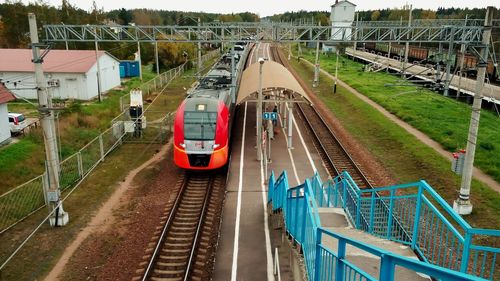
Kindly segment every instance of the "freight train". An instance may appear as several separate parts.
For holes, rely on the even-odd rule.
[[[446,65],[447,57],[448,50],[444,49],[440,52],[434,48],[412,46],[410,45],[408,52],[408,60],[411,62],[416,62],[434,64]],[[464,55],[463,72],[467,74],[467,76],[476,76],[477,72],[477,57],[474,55],[466,52]],[[388,56],[389,48],[389,43],[364,43],[364,48],[371,53]],[[391,44],[389,57],[396,59],[404,58],[405,54],[405,45],[399,44]],[[487,75],[491,82],[499,81],[500,77],[498,75],[497,67],[492,60],[489,60],[487,66]],[[462,57],[462,53],[459,51],[455,51],[450,58],[452,71],[456,68],[460,68]]]
[[[210,170],[220,168],[227,163],[229,155],[229,141],[231,133],[232,117],[234,111],[237,92],[242,73],[249,50],[249,46],[244,43],[238,43],[233,47],[233,52],[223,55],[220,59],[188,94],[185,100],[181,103],[176,112],[174,123],[174,162],[178,167],[191,170]],[[233,75],[235,80],[233,85]]]

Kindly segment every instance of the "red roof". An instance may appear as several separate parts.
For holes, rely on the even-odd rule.
[[[45,56],[43,64],[43,71],[50,73],[86,73],[96,62],[96,58],[95,51],[91,50],[50,50],[48,54]],[[34,66],[32,62],[32,49],[0,49],[0,72],[34,72]],[[100,58],[106,52],[104,51],[99,51],[98,54]]]
[[[16,99],[14,95],[1,83],[0,84],[0,104],[3,104]]]

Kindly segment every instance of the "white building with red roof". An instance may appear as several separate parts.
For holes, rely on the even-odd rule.
[[[7,103],[10,101],[15,100],[15,96],[1,83],[0,84],[0,144],[10,139],[11,135],[9,121]]]
[[[53,98],[67,99],[90,100],[98,96],[97,63],[95,51],[83,50],[50,50],[44,58],[43,67],[47,82],[49,87],[48,89]],[[32,62],[32,49],[0,49],[0,82],[5,84],[5,86],[17,96],[29,99],[37,99],[37,96],[34,71],[34,66]],[[98,56],[99,60],[101,93],[103,93],[115,87],[120,85],[119,65],[119,61],[105,51],[99,51]]]

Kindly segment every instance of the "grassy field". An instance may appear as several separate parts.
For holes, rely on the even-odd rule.
[[[461,148],[465,148],[470,121],[471,107],[464,103],[442,96],[431,91],[414,86],[390,86],[401,82],[399,77],[382,72],[374,73],[362,71],[363,64],[355,62],[344,57],[339,57],[339,78],[386,109],[414,127],[420,130],[439,143],[448,151],[453,152]],[[487,110],[483,110],[481,116],[478,140],[478,145],[474,164],[486,173],[490,175],[496,180],[500,182],[500,137],[500,118],[497,114]],[[335,73],[335,55],[320,55],[321,68],[333,74]],[[303,48],[304,59],[314,62],[314,50]],[[319,81],[331,81],[327,78]]]
[[[93,139],[110,126],[110,121],[120,113],[119,105],[120,97],[126,94],[132,88],[139,86],[141,82],[138,78],[132,78],[124,83],[123,90],[112,90],[107,93],[101,103],[94,101],[89,102],[75,101],[68,104],[65,110],[59,113],[56,123],[56,127],[59,133],[60,149],[61,160],[76,152],[87,143]],[[0,178],[2,178],[2,183],[0,186],[0,194],[30,179],[43,173],[45,156],[41,127],[33,130],[19,140],[19,142],[12,144],[0,149]],[[33,117],[37,116],[34,106],[28,103],[17,102],[9,106],[10,111],[21,112]],[[143,80],[147,81],[156,75],[152,72],[145,69],[143,72]]]
[[[388,119],[375,109],[358,98],[342,87],[338,87],[337,94],[332,95],[332,88],[331,84],[326,76],[321,75],[319,81],[323,81],[316,90],[318,96],[339,120],[350,134],[354,136],[360,143],[368,149],[398,183],[411,182],[424,179],[435,188],[440,195],[450,204],[457,198],[460,182],[460,177],[450,171],[450,163],[431,148],[427,146]],[[500,195],[475,179],[472,184],[472,194],[471,199],[474,206],[473,214],[464,218],[474,227],[500,228]],[[305,63],[299,63],[292,59],[292,64],[301,77],[311,85],[313,73],[312,68]]]
[[[109,198],[118,185],[131,170],[148,160],[162,147],[157,144],[146,144],[124,144],[112,152],[106,159],[82,184],[65,202],[64,209],[70,213],[70,224],[62,228],[51,228],[48,224],[43,226],[8,265],[1,275],[0,280],[37,280],[46,275],[61,255],[67,246],[84,226],[89,222],[93,214],[103,202]],[[160,95],[151,108],[156,112],[166,112],[175,110],[184,97],[185,90],[195,81],[193,70],[189,70],[182,76],[173,81],[166,89],[164,94]],[[4,261],[7,256],[11,253],[42,218],[46,215],[45,210],[34,214],[11,230],[2,235],[2,241],[9,241],[9,243],[0,243],[0,261]],[[83,105],[79,112],[92,108],[96,109],[97,105]],[[30,155],[28,149],[22,149],[24,154]],[[150,181],[154,174],[148,174]],[[115,100],[116,109],[118,112],[118,105]],[[108,107],[104,107],[100,110],[108,110]]]

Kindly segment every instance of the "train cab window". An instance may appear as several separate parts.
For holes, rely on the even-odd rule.
[[[213,140],[215,137],[216,126],[217,116],[217,112],[195,111],[185,111],[184,116],[184,136],[186,140]],[[196,106],[203,106],[201,104]]]

